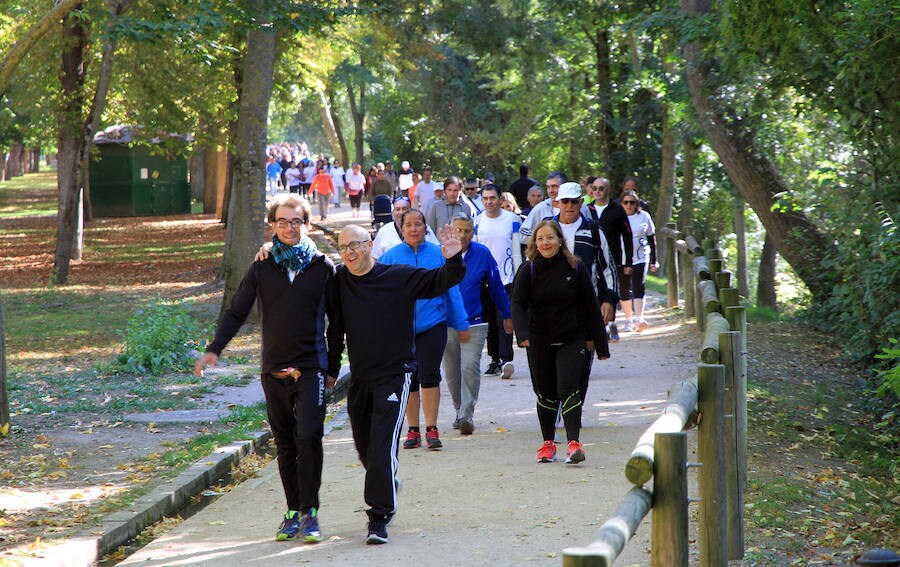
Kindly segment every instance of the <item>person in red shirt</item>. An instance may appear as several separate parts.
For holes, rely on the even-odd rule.
[[[320,220],[325,220],[327,216],[329,201],[334,192],[334,186],[332,178],[325,170],[324,165],[317,166],[317,172],[310,187],[310,200],[315,196],[317,200]]]

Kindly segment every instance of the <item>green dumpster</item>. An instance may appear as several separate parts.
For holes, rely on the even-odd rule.
[[[90,160],[90,200],[94,217],[148,216],[190,213],[190,187],[188,179],[188,160],[181,151],[176,155],[151,150],[150,146],[134,143],[129,129],[124,126],[98,133],[94,140],[95,147]]]

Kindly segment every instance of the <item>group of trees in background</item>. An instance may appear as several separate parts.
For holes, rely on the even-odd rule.
[[[529,163],[537,176],[561,169],[575,179],[588,174],[607,176],[617,188],[625,175],[637,175],[657,225],[673,220],[699,233],[728,237],[739,256],[750,248],[751,299],[774,307],[775,251],[779,252],[805,287],[816,319],[841,335],[852,356],[869,357],[900,331],[900,254],[897,134],[900,129],[900,16],[890,0],[797,3],[789,0],[673,0],[608,2],[599,0],[417,0],[292,2],[287,0],[82,0],[0,0],[0,47],[5,57],[0,73],[0,148],[55,148],[58,156],[60,208],[54,282],[65,283],[93,133],[109,124],[142,124],[146,131],[192,132],[197,157],[207,148],[225,147],[230,154],[225,218],[229,229],[222,269],[227,301],[262,239],[264,142],[306,140],[314,150],[342,158],[343,163],[407,159],[417,168],[428,162],[439,175],[493,173],[501,183],[511,180],[520,162]]]

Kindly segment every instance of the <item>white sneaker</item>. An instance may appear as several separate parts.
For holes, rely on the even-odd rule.
[[[627,320],[623,326],[622,328],[622,332],[633,332],[635,329],[633,323],[629,320]]]
[[[507,380],[511,378],[515,370],[515,368],[512,362],[504,362],[501,366],[501,379]]]

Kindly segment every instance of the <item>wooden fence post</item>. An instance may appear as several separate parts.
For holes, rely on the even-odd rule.
[[[732,331],[736,331],[740,333],[740,346],[739,357],[740,365],[736,373],[739,378],[741,401],[739,408],[741,412],[740,421],[745,427],[748,422],[746,398],[747,388],[748,355],[746,309],[744,306],[726,307],[726,316]],[[741,450],[742,454],[746,455],[747,446],[746,429],[741,439]]]
[[[725,378],[726,446],[725,453],[727,498],[726,502],[728,546],[728,559],[733,560],[743,559],[744,553],[744,518],[743,509],[746,472],[745,454],[742,450],[746,429],[746,422],[742,421],[741,405],[746,399],[745,385],[740,378],[740,347],[741,340],[739,332],[729,331],[719,334],[719,350],[721,361],[725,368]]]
[[[731,287],[731,279],[732,275],[731,271],[724,269],[717,274],[716,275],[715,282],[718,289],[723,289]]]
[[[724,469],[724,380],[725,370],[722,365],[700,364],[698,368],[698,406],[701,417],[698,432],[698,457],[703,466],[700,470],[699,481],[701,500],[699,519],[699,564],[703,567],[727,567],[728,560],[726,505]]]
[[[681,279],[681,284],[683,288],[684,300],[684,310],[685,320],[696,316],[695,291],[696,281],[693,269],[692,255],[684,254],[679,254]]]
[[[667,282],[667,306],[671,308],[678,307],[678,265],[676,260],[677,254],[675,245],[675,241],[680,238],[680,233],[677,232],[675,223],[670,222],[665,226],[671,230],[676,234],[667,245],[665,251],[666,256],[665,263]]]
[[[718,290],[718,296],[720,304],[720,312],[724,315],[726,308],[730,306],[736,306],[739,302],[739,296],[737,288],[727,287],[723,288],[719,287]]]
[[[687,435],[683,432],[675,433],[656,433],[655,438],[654,481],[651,532],[651,566],[656,567],[689,567],[688,549],[689,525],[688,520],[687,447]]]

